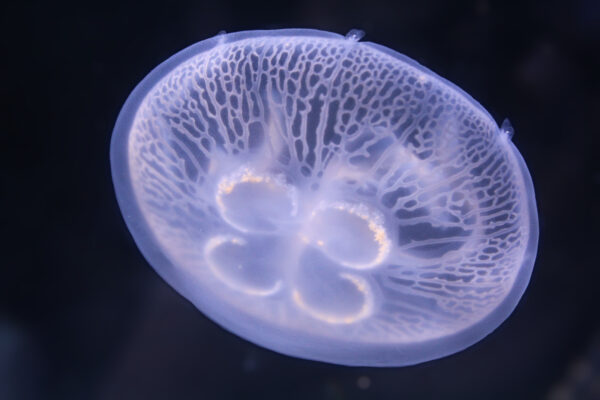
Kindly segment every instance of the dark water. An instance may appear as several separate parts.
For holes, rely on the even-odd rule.
[[[149,1],[135,5],[118,2],[24,2],[0,5],[1,70],[0,97],[0,188],[2,251],[0,286],[0,399],[359,399],[600,399],[600,234],[600,2],[589,0],[557,2],[447,2],[428,0],[402,2],[313,0],[296,3],[218,0],[177,3]],[[109,172],[108,150],[111,131],[118,112],[130,91],[152,68],[178,50],[221,31],[284,27],[309,27],[345,33],[353,27],[366,30],[366,40],[383,44],[410,56],[464,89],[485,106],[499,123],[507,115],[515,128],[514,141],[529,165],[538,197],[541,229],[539,255],[530,286],[513,315],[489,337],[459,354],[413,367],[390,369],[348,368],[290,358],[254,346],[219,328],[164,283],[144,261],[125,227],[116,204]]]

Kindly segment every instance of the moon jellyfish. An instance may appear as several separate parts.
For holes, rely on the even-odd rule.
[[[254,343],[288,355],[346,365],[381,366],[409,365],[449,355],[474,344],[495,329],[512,312],[528,284],[537,250],[538,226],[533,186],[526,165],[511,140],[512,127],[499,127],[486,110],[461,89],[401,54],[376,44],[361,41],[357,30],[346,36],[304,29],[243,32],[219,35],[178,52],[151,72],[132,92],[118,117],[111,144],[112,174],[121,211],[139,249],[162,277],[207,316],[226,329]]]

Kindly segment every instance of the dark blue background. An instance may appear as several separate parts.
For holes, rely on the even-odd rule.
[[[0,235],[0,399],[360,399],[600,399],[600,79],[600,2],[594,0],[498,2],[482,0],[454,2],[427,0],[397,2],[322,0],[264,2],[228,0],[196,1],[190,3],[97,1],[3,3],[0,7],[0,152]],[[537,193],[541,227],[539,255],[528,290],[513,315],[487,338],[459,354],[411,367],[388,369],[350,368],[290,358],[257,347],[216,326],[160,279],[139,253],[120,216],[111,183],[108,153],[111,132],[119,110],[131,90],[151,69],[177,51],[218,32],[304,26],[344,33],[353,27],[367,31],[365,39],[399,50],[461,87],[484,105],[498,122],[508,115],[517,131],[513,139],[528,163]]]

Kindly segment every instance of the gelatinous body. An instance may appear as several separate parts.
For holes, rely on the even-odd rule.
[[[274,350],[299,357],[350,365],[395,366],[412,364],[454,353],[476,342],[497,327],[513,311],[529,280],[537,247],[537,216],[532,183],[525,165],[509,137],[477,102],[453,85],[397,52],[374,44],[359,42],[360,34],[344,36],[312,30],[283,30],[238,33],[218,36],[189,47],[160,65],[135,89],[122,110],[113,135],[111,158],[116,191],[123,215],[140,249],[159,274],[210,318],[244,338]]]

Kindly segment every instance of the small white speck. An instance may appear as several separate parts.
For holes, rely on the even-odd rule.
[[[346,34],[345,39],[357,42],[361,40],[365,35],[365,32],[361,30],[357,29],[352,29]]]
[[[219,31],[217,35],[219,45],[221,45],[225,43],[226,30],[222,30],[220,31]]]
[[[505,118],[500,128],[500,131],[505,134],[506,134],[509,139],[511,139],[513,137],[514,133],[514,129],[508,118]]]
[[[357,380],[356,385],[357,383],[358,388],[365,390],[369,388],[371,384],[371,381],[369,377],[367,376],[360,376]]]

